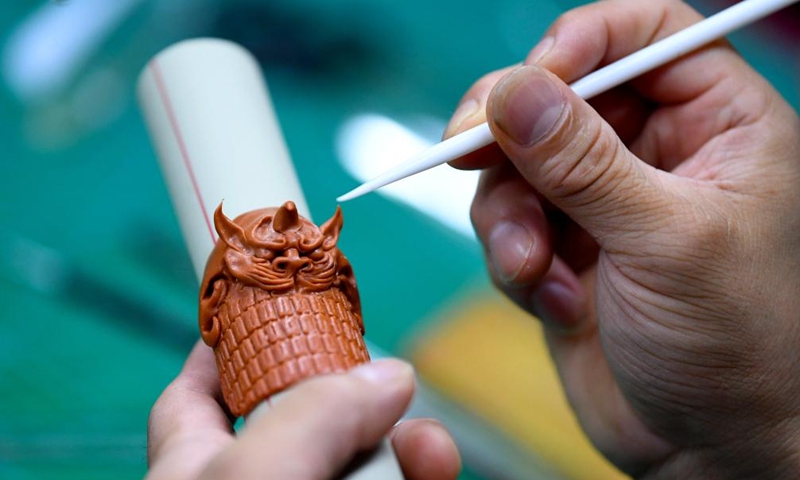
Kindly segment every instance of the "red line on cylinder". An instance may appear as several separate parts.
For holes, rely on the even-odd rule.
[[[161,70],[156,60],[152,60],[150,64],[159,94],[162,100],[169,120],[170,125],[177,141],[182,157],[185,166],[209,232],[212,242],[216,244],[216,235],[203,200],[192,166],[190,157],[180,128],[162,76]]]

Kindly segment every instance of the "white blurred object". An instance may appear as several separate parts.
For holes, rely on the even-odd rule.
[[[143,0],[79,0],[65,3],[46,2],[26,19],[10,34],[3,51],[3,75],[10,88],[23,100],[28,101],[41,99],[57,93],[65,88],[103,43]]]
[[[359,182],[363,182],[399,164],[416,154],[432,146],[435,142],[428,140],[421,134],[385,116],[376,114],[360,114],[346,121],[337,135],[337,153],[346,170]],[[479,173],[475,171],[458,171],[445,164],[430,170],[426,175],[412,176],[405,181],[388,185],[379,192],[410,206],[467,237],[474,238],[474,233],[469,216],[469,209],[477,184]],[[445,129],[442,123],[436,134]]]

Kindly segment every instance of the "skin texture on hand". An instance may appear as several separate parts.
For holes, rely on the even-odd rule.
[[[472,208],[473,223],[486,252],[489,271],[496,285],[513,300],[545,322],[550,350],[578,419],[598,449],[623,470],[639,478],[793,478],[800,467],[800,249],[800,123],[790,105],[725,42],[717,42],[585,103],[566,86],[584,75],[700,20],[700,15],[678,0],[606,0],[563,14],[521,66],[485,76],[467,92],[445,135],[450,136],[487,120],[498,142],[452,163],[458,168],[485,168]]]
[[[373,448],[388,432],[406,480],[456,479],[460,470],[460,458],[455,445],[444,427],[436,421],[423,419],[404,421],[392,429],[409,404],[414,390],[413,369],[407,364],[397,360],[383,360],[362,365],[345,374],[319,376],[300,383],[274,402],[270,411],[249,421],[237,438],[232,429],[232,419],[224,409],[218,376],[211,349],[198,342],[178,377],[167,387],[152,409],[148,431],[148,480],[224,479],[222,478],[321,480],[333,479],[358,453]]]

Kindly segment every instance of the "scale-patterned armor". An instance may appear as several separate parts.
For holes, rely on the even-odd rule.
[[[358,292],[351,266],[336,245],[343,220],[339,207],[331,219],[319,227],[299,215],[293,202],[287,202],[279,208],[266,208],[245,213],[232,221],[225,216],[220,205],[214,215],[215,226],[220,238],[209,258],[200,291],[199,325],[204,342],[214,349],[224,398],[231,412],[236,416],[246,415],[261,401],[303,379],[312,375],[344,371],[369,359],[363,338],[364,329]]]

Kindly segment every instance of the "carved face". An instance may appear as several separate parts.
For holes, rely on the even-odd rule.
[[[236,279],[248,285],[275,292],[293,290],[302,291],[320,291],[331,287],[336,278],[337,257],[339,253],[336,244],[342,224],[342,217],[339,208],[331,220],[319,227],[299,216],[294,202],[288,202],[279,208],[257,210],[238,217],[235,224],[222,213],[220,206],[215,213],[215,222],[221,241],[227,246],[223,258],[226,270]]]
[[[342,224],[342,216],[340,208],[329,221],[319,227],[299,216],[294,202],[287,202],[279,208],[260,209],[240,215],[233,222],[224,215],[220,206],[214,214],[215,225],[220,237],[209,258],[201,288],[199,316],[201,335],[206,344],[214,348],[223,397],[233,415],[246,415],[259,402],[309,376],[344,371],[368,360],[369,356],[363,339],[364,329],[358,292],[351,266],[336,245]]]
[[[216,345],[222,325],[217,317],[218,307],[225,299],[234,283],[256,288],[270,295],[300,294],[320,292],[333,288],[339,288],[348,298],[363,334],[359,296],[351,266],[336,245],[343,222],[340,207],[332,218],[319,227],[298,214],[295,204],[290,201],[280,207],[255,210],[241,215],[232,221],[222,213],[222,204],[214,213],[215,226],[220,238],[209,257],[201,287],[199,322],[204,341],[212,347]]]

